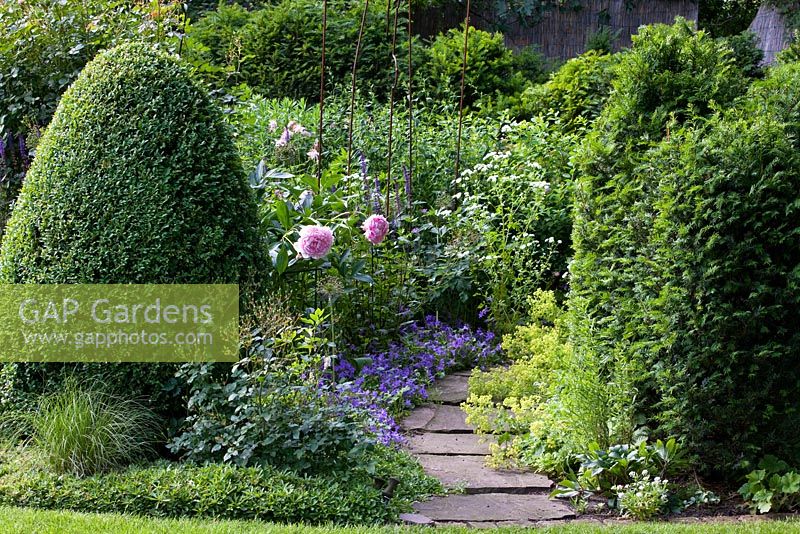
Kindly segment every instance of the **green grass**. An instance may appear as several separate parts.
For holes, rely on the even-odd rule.
[[[59,511],[41,511],[22,508],[0,507],[0,532],[7,534],[78,534],[93,533],[137,534],[144,532],[155,534],[197,534],[201,533],[234,534],[294,533],[301,534],[379,534],[395,532],[422,533],[473,532],[477,531],[460,528],[449,528],[439,529],[392,527],[312,527],[270,524],[252,521],[173,520],[145,518],[114,514],[89,514]],[[640,523],[625,525],[615,525],[605,528],[582,524],[567,524],[540,530],[545,533],[562,534],[582,534],[611,532],[625,534],[681,534],[685,533],[714,534],[740,533],[745,534],[783,534],[800,533],[800,521],[754,521],[742,523],[711,523],[696,525],[669,523]],[[499,532],[520,532],[524,529],[503,528]]]

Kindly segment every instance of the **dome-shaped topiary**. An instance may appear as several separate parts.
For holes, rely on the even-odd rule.
[[[12,283],[233,283],[248,278],[259,257],[256,206],[245,180],[238,156],[217,108],[176,59],[142,44],[127,44],[102,53],[88,65],[61,100],[52,122],[43,137],[11,218],[0,254],[0,282]]]
[[[262,259],[257,231],[257,211],[234,145],[218,109],[176,59],[142,44],[127,44],[102,53],[88,65],[63,97],[41,143],[8,225],[0,254],[0,283],[251,283]],[[125,396],[143,396],[164,415],[180,415],[181,407],[174,378],[175,364],[8,364],[0,371],[0,398],[24,403],[27,397],[56,386],[68,374],[76,373],[83,379],[95,379],[113,392]]]

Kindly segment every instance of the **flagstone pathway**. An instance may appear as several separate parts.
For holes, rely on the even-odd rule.
[[[416,513],[401,515],[404,522],[418,524],[470,526],[480,528],[514,525],[533,526],[548,521],[574,518],[575,514],[565,503],[548,499],[552,483],[547,477],[535,473],[490,469],[485,466],[485,456],[490,454],[486,436],[477,436],[466,422],[460,404],[467,399],[467,384],[469,372],[452,374],[436,383],[430,393],[432,403],[418,407],[401,423],[409,437],[408,450],[416,456],[428,474],[437,478],[448,488],[463,489],[463,493],[434,498],[430,501],[414,504]]]

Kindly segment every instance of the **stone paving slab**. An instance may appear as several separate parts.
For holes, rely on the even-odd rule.
[[[434,418],[436,406],[434,405],[423,405],[414,409],[401,423],[402,428],[406,430],[424,430],[424,427]]]
[[[498,528],[498,522],[480,521],[478,522],[467,522],[466,524],[469,528],[480,529],[493,529]],[[509,522],[516,526],[516,522]]]
[[[434,521],[426,516],[421,514],[411,513],[404,513],[399,515],[399,520],[405,524],[412,525],[433,525]]]
[[[540,492],[549,490],[552,484],[548,478],[542,475],[528,472],[502,471],[487,468],[484,464],[485,458],[481,456],[449,456],[425,454],[416,454],[417,459],[429,475],[439,479],[445,486],[456,487],[463,487],[467,494],[507,493],[514,494]]]
[[[449,375],[443,379],[435,382],[433,386],[429,389],[429,397],[431,401],[452,405],[459,405],[467,399],[468,395],[468,378],[460,375]]]
[[[415,409],[401,424],[404,429],[410,431],[421,431],[447,433],[472,433],[475,428],[465,423],[466,415],[458,406],[444,405],[424,405]]]
[[[490,454],[489,443],[493,443],[497,440],[491,435],[478,436],[474,434],[458,434],[424,433],[410,436],[407,448],[413,454],[452,455],[475,455],[484,456]]]
[[[545,520],[566,519],[574,517],[572,510],[564,503],[551,500],[546,495],[517,495],[501,493],[474,495],[452,495],[445,497],[437,497],[427,502],[413,504],[416,512],[439,522],[487,523],[506,522],[526,522],[534,519],[538,521]]]

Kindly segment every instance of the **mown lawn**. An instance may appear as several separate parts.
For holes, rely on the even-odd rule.
[[[226,534],[261,534],[273,532],[307,534],[377,534],[395,532],[432,532],[425,528],[387,527],[317,527],[272,524],[252,521],[176,520],[155,519],[113,514],[89,514],[60,511],[44,511],[0,506],[0,532],[7,534],[100,534],[105,533],[138,534],[143,532],[173,534],[215,533]],[[607,532],[626,534],[679,534],[688,533],[713,534],[742,533],[771,534],[800,533],[800,521],[754,521],[739,523],[711,523],[696,525],[669,523],[643,523],[602,527],[576,523],[541,529],[543,533],[566,534],[583,534]],[[435,529],[436,533],[477,531],[460,528]],[[503,528],[497,532],[520,532],[525,529]]]

